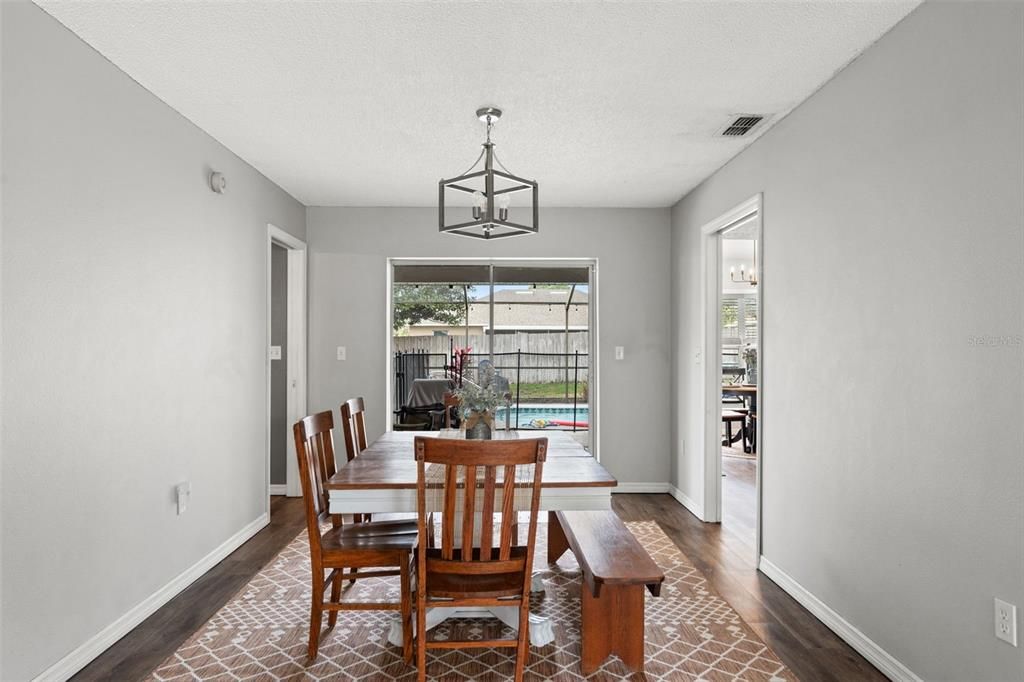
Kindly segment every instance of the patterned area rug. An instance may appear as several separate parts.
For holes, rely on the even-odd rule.
[[[653,521],[627,525],[667,575],[659,597],[646,596],[645,672],[634,675],[614,656],[589,678],[582,677],[579,666],[580,628],[579,603],[580,569],[569,551],[554,565],[546,565],[546,523],[538,527],[536,566],[545,584],[545,593],[532,595],[531,611],[552,618],[556,642],[543,647],[531,647],[526,676],[527,680],[748,680],[758,682],[792,681],[797,678],[708,585],[705,579]],[[416,680],[416,670],[402,662],[401,650],[386,643],[392,612],[343,611],[334,630],[323,634],[319,658],[312,666],[305,666],[310,590],[308,548],[305,530],[153,673],[153,680]],[[428,679],[450,681],[498,681],[512,679],[513,650],[468,649],[428,651]],[[495,620],[459,619],[446,621],[429,632],[432,639],[512,637],[515,632]],[[346,598],[361,601],[398,598],[398,585],[391,579],[365,579],[349,589]]]

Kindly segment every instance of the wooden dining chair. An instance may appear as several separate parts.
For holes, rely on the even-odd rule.
[[[737,440],[743,439],[744,450],[746,447],[746,411],[742,412],[722,409],[722,422],[725,430],[725,434],[721,445],[727,447],[731,447],[733,443]],[[734,424],[738,426],[739,430],[735,437],[732,430]]]
[[[333,412],[327,411],[305,417],[294,425],[294,435],[306,515],[312,571],[312,594],[308,654],[310,662],[316,660],[321,632],[323,611],[328,611],[328,628],[334,628],[340,610],[364,610],[375,609],[400,611],[403,625],[403,656],[407,663],[412,660],[412,615],[411,564],[418,541],[418,524],[413,521],[385,521],[344,524],[340,515],[329,515],[326,483],[334,472]],[[359,578],[399,576],[401,597],[399,602],[341,602],[342,583],[347,579],[352,583]],[[331,589],[329,601],[324,602],[324,592],[329,585]],[[322,527],[329,519],[331,526],[325,532]],[[357,572],[367,567],[375,570]]]
[[[426,649],[516,647],[514,680],[522,681],[529,647],[529,601],[543,464],[546,458],[547,438],[497,441],[473,441],[418,437],[415,441],[420,548],[417,561],[417,663],[420,682],[426,679]],[[471,606],[519,607],[517,639],[440,640],[428,642],[425,611],[432,606]],[[442,511],[440,547],[429,547],[428,515],[435,511]],[[529,524],[525,545],[518,544],[516,519],[529,494]],[[497,529],[494,524],[496,512],[501,515]]]
[[[461,402],[455,394],[450,392],[446,392],[443,397],[445,429],[451,429],[453,422],[452,416],[453,412],[458,410]]]
[[[365,424],[365,406],[363,397],[357,397],[343,402],[340,407],[346,450],[347,461],[351,461],[367,448]],[[352,522],[359,523],[373,520],[371,514],[354,514]]]
[[[363,397],[358,397],[345,401],[340,408],[343,424],[347,458],[349,462],[367,448],[365,424],[365,406]]]

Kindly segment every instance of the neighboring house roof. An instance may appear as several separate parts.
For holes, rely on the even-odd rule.
[[[552,303],[561,303],[563,306],[569,297],[570,289],[567,287],[563,289],[534,288],[524,289],[502,289],[495,292],[495,303]],[[589,301],[587,293],[577,289],[572,296],[573,304],[583,304]],[[489,296],[481,296],[472,301],[485,303],[489,300]]]
[[[499,290],[495,292],[495,329],[557,330],[566,328],[565,305],[569,298],[569,288],[561,289],[530,288],[523,290]],[[569,314],[569,329],[587,329],[589,319],[587,293],[578,290],[573,293]],[[469,326],[489,329],[489,297],[484,296],[471,300],[469,307]],[[457,327],[460,325],[445,325],[436,321],[424,320],[412,326],[446,326]]]
[[[559,290],[530,288],[523,290],[499,290],[495,292],[494,302],[495,308],[495,328],[500,329],[564,329],[566,321],[565,314],[565,306],[569,296],[569,288]],[[573,295],[569,313],[569,328],[586,328],[588,323],[588,302],[587,295],[577,290]],[[470,303],[469,319],[470,325],[478,325],[489,329],[489,299],[485,295]]]

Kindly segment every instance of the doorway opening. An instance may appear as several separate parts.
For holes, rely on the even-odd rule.
[[[505,399],[495,410],[495,427],[521,431],[566,430],[592,454],[597,455],[597,405],[596,328],[596,261],[592,259],[538,260],[486,259],[430,260],[393,258],[389,263],[389,406],[395,417],[389,429],[436,428],[431,415],[443,412],[443,395],[461,382],[477,382],[491,369]]]
[[[760,554],[760,512],[763,440],[762,302],[763,270],[761,195],[758,195],[704,226],[705,266],[705,336],[704,340],[705,380],[705,521],[721,522],[723,532],[748,549],[756,567]]]
[[[267,348],[266,363],[267,391],[267,423],[266,446],[267,474],[267,512],[271,508],[270,497],[274,495],[300,496],[301,490],[291,425],[304,416],[306,409],[306,243],[273,225],[268,225],[267,256]]]

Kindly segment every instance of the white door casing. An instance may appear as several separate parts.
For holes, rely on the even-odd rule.
[[[765,447],[764,433],[765,413],[765,354],[763,334],[765,316],[763,308],[765,278],[763,232],[763,195],[759,193],[702,226],[702,302],[703,306],[701,360],[703,364],[704,389],[702,395],[703,434],[702,463],[704,498],[703,506],[705,522],[720,522],[722,517],[722,477],[720,432],[721,428],[721,333],[720,314],[722,302],[722,267],[721,236],[724,231],[752,220],[756,221],[756,237],[760,255],[757,272],[758,318],[757,332],[758,376],[756,452],[755,565],[759,565],[761,554],[761,522],[763,467]]]
[[[267,257],[267,349],[270,345],[271,258],[273,245],[287,249],[287,398],[286,402],[287,424],[292,424],[305,416],[307,401],[307,368],[306,359],[307,337],[307,249],[305,243],[276,226],[268,224]],[[290,497],[302,496],[294,443],[289,427],[285,433],[286,445],[286,494]],[[268,504],[269,509],[271,432],[270,428],[271,372],[268,352],[266,363],[267,408],[266,457]]]

